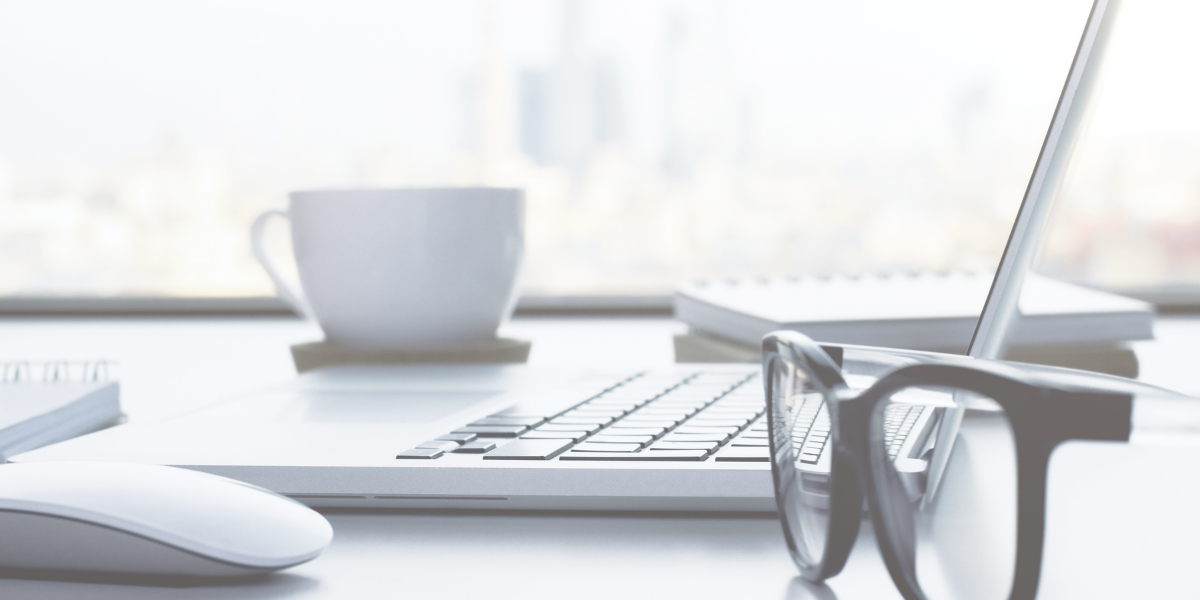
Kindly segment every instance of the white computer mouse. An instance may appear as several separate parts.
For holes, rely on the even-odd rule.
[[[215,577],[245,576],[290,567],[316,558],[332,540],[332,527],[322,515],[291,499],[242,482],[190,470],[162,466],[96,462],[51,462],[0,465],[0,568]]]

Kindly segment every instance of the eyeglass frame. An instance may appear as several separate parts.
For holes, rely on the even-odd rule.
[[[949,355],[896,351],[919,362],[888,371],[861,394],[851,391],[829,351],[798,332],[780,330],[763,338],[763,378],[766,395],[771,468],[778,510],[791,556],[805,579],[818,582],[838,574],[846,563],[861,525],[864,498],[869,506],[879,547],[889,573],[904,598],[924,600],[915,575],[915,556],[900,556],[896,517],[886,517],[894,506],[876,487],[876,475],[885,463],[871,450],[872,420],[876,407],[894,392],[909,387],[948,387],[973,392],[995,400],[1006,412],[1015,441],[1017,478],[1017,544],[1010,600],[1034,599],[1040,578],[1045,532],[1046,493],[1050,455],[1060,443],[1071,440],[1129,441],[1133,422],[1133,393],[1106,389],[1106,378],[1063,369],[1076,379],[1064,378],[1058,370],[1037,367],[1023,368],[1011,364]],[[821,559],[812,565],[802,558],[788,520],[787,491],[781,470],[794,459],[792,441],[774,390],[777,382],[773,368],[786,362],[801,368],[822,395],[830,415],[830,478],[828,530]],[[1094,385],[1081,387],[1078,379],[1081,374]]]

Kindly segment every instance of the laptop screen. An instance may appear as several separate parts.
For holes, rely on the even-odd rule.
[[[1006,335],[1015,314],[1023,282],[1037,249],[1054,196],[1057,192],[1090,95],[1111,30],[1119,0],[1095,0],[1036,163],[985,304],[968,350],[968,355],[979,358],[999,358],[1003,356]]]

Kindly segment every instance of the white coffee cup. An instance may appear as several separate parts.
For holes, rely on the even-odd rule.
[[[347,347],[405,349],[427,349],[460,346],[494,340],[498,327],[510,316],[516,302],[518,276],[523,254],[524,196],[522,190],[495,188],[414,188],[307,191],[291,192],[289,210],[270,210],[257,217],[252,226],[252,250],[276,286],[280,297],[299,312],[314,319],[323,327],[328,342]],[[263,235],[267,222],[276,215],[289,218],[302,292],[286,282],[265,252]]]

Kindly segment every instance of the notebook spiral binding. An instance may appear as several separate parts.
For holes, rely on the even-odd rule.
[[[0,383],[43,383],[66,382],[96,382],[109,380],[110,363],[104,360],[88,361],[73,361],[60,360],[56,361],[12,361],[0,363]]]

